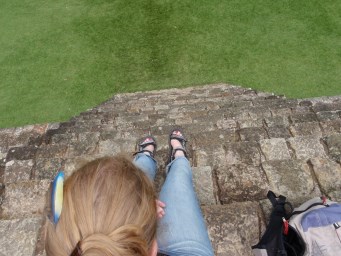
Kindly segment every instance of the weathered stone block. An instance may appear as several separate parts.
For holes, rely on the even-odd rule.
[[[213,102],[205,102],[201,101],[200,104],[195,104],[196,109],[202,110],[213,111],[213,112],[220,109],[219,105],[217,103]]]
[[[309,100],[301,100],[303,101],[299,101],[299,106],[304,107],[310,107],[314,104]]]
[[[271,99],[258,100],[254,100],[253,102],[255,106],[267,106],[272,109],[288,109],[296,107],[298,103],[297,100],[292,100],[280,98],[277,97],[279,96],[274,96],[274,99],[269,98]]]
[[[179,118],[175,119],[175,123],[176,125],[180,125],[191,124],[192,122],[192,118],[190,117],[182,117],[184,118]]]
[[[85,154],[93,154],[96,152],[97,146],[98,140],[99,142],[100,133],[96,132],[94,133],[83,133],[79,134],[77,142],[71,142],[69,146],[67,152],[67,157],[74,157],[79,156]]]
[[[238,101],[238,99],[231,99],[231,101],[228,101],[226,102],[226,100],[224,101],[226,105],[226,103],[230,102],[231,102],[233,107],[238,108],[247,108],[253,106],[252,99],[245,99],[241,101]]]
[[[338,202],[341,202],[341,191],[339,190],[335,191],[329,192],[329,197],[330,195],[331,200]]]
[[[311,122],[318,122],[317,117],[315,113],[301,113],[299,114],[294,114],[290,116],[291,121],[294,123]]]
[[[235,120],[225,118],[221,118],[223,119],[218,120],[216,124],[217,128],[220,129],[226,130],[227,129],[233,129],[237,127],[237,124]]]
[[[341,133],[341,119],[339,120],[325,121],[320,123],[321,126],[323,131],[323,134],[328,136],[337,133]]]
[[[19,147],[11,148],[8,152],[6,160],[8,161],[15,160],[25,160],[34,159],[35,156],[38,148],[37,146],[27,146],[23,147]]]
[[[325,141],[327,145],[329,154],[334,160],[339,162],[340,164],[341,162],[341,134],[334,134],[325,138]]]
[[[100,141],[99,143],[98,150],[98,154],[101,155],[114,155],[120,153],[125,153],[123,152],[129,153],[134,152],[136,143],[137,142],[135,139],[131,138],[130,139],[126,139],[122,140],[121,139]]]
[[[13,183],[19,181],[26,181],[30,179],[32,167],[33,167],[33,160],[25,160],[19,161],[21,160],[12,160],[6,163],[5,174],[5,183]]]
[[[250,118],[255,120],[256,119],[262,119],[267,117],[271,117],[272,115],[270,109],[267,107],[260,108],[258,107],[256,108],[249,108],[249,109],[248,113]]]
[[[77,140],[77,134],[73,133],[63,133],[61,134],[54,134],[51,136],[50,143],[53,144],[68,144]]]
[[[281,194],[287,197],[288,199],[295,207],[309,199],[315,196],[320,196],[321,193],[318,187],[311,174],[310,168],[307,163],[299,161],[285,160],[281,161],[270,161],[261,164],[265,172],[269,182],[270,188],[273,191],[277,194]]]
[[[57,130],[60,126],[60,123],[48,123],[47,125],[46,132],[49,131],[53,130]]]
[[[110,130],[114,129],[113,124],[109,122],[110,123],[105,123],[97,124],[92,125],[87,128],[78,129],[78,127],[75,129],[74,130],[79,133],[83,133],[93,132],[93,133],[105,131],[112,131]],[[100,122],[103,122],[103,120],[100,120]]]
[[[289,128],[291,132],[292,135],[296,137],[301,136],[308,136],[313,135],[317,137],[321,137],[322,136],[322,132],[320,128],[319,123],[315,122],[306,122],[304,123],[298,123],[294,124]]]
[[[239,164],[241,165],[220,166],[216,168],[216,172],[217,180],[219,188],[219,197],[220,201],[224,203],[228,203],[232,201],[237,201],[258,200],[264,198],[269,188],[266,177],[264,173],[260,167],[246,165]]]
[[[136,104],[137,105],[133,105],[127,106],[126,111],[128,113],[140,113],[140,106]],[[151,110],[153,110],[153,107],[148,107],[149,112]]]
[[[0,184],[3,184],[5,179],[5,163],[6,163],[5,159],[0,159]]]
[[[268,138],[266,131],[264,128],[260,128],[253,127],[249,128],[244,128],[239,130],[239,133],[242,141],[257,141]]]
[[[289,121],[287,117],[285,116],[275,116],[271,117],[264,118],[264,120],[268,127],[282,126],[287,127],[285,126],[289,126]]]
[[[320,122],[328,121],[340,119],[340,116],[341,110],[339,111],[323,111],[316,113],[317,117]]]
[[[199,150],[194,150],[194,166],[207,166],[212,164],[212,160],[211,156],[212,156],[211,152],[209,152],[203,149],[197,149]],[[220,152],[221,150],[222,159],[225,155],[225,152],[221,147]]]
[[[274,127],[270,127],[266,128],[267,131],[270,138],[288,138],[292,137],[288,128],[283,126],[276,126]]]
[[[204,207],[203,212],[206,221],[209,234],[215,254],[217,256],[243,255],[244,256],[253,256],[251,246],[257,244],[261,235],[260,233],[264,228],[264,222],[259,217],[260,208],[256,202],[243,202],[241,203],[233,203],[228,205]]]
[[[262,157],[261,153],[260,148],[256,142],[238,142],[236,143],[229,143],[225,146],[226,150],[225,156],[224,159],[221,159],[218,162],[217,159],[214,160],[217,165],[231,165],[245,163],[243,164],[258,166],[261,162],[261,157]],[[221,160],[225,161],[221,163]]]
[[[154,108],[156,111],[161,110],[168,110],[170,107],[167,105],[155,105]]]
[[[334,111],[341,110],[341,101],[339,100],[337,100],[333,102],[317,102],[313,107],[313,108],[315,112],[328,111]]]
[[[121,126],[126,126],[126,124],[130,124],[138,122],[143,122],[149,120],[148,115],[142,114],[131,115],[127,116],[126,113],[124,116],[120,116],[115,118],[114,121],[114,126],[120,127]]]
[[[225,111],[224,114],[227,118],[232,118],[238,120],[243,120],[252,119],[247,111],[243,108],[236,108],[232,110]],[[258,118],[253,118],[256,119]]]
[[[8,146],[11,147],[22,147],[27,145],[35,140],[44,133],[47,127],[47,125],[27,125],[29,126],[19,127],[15,128],[13,135],[9,140],[8,142]]]
[[[281,138],[274,138],[272,139],[260,140],[261,150],[265,157],[264,161],[273,160],[281,160],[290,159],[291,157],[288,149],[286,143],[285,139]]]
[[[290,145],[294,151],[298,159],[307,159],[317,157],[326,157],[326,155],[323,146],[320,142],[319,138],[317,138],[314,136],[304,136],[306,137],[301,137],[289,138],[288,141]]]
[[[15,128],[8,128],[4,129],[0,129],[0,147],[6,147],[6,148],[8,147],[8,143],[13,137],[13,135]]]
[[[40,181],[30,181],[15,183],[8,184],[5,188],[5,193],[4,200],[2,206],[2,218],[12,218],[29,217],[33,215],[41,215],[45,206],[46,193],[50,185],[50,180],[42,180]]]
[[[263,125],[263,119],[249,119],[245,120],[238,120],[238,124],[240,128],[251,128],[262,127]]]
[[[0,184],[0,218],[2,215],[2,209],[1,207],[4,200],[5,189],[5,185],[1,183]]]
[[[14,128],[10,129],[0,129],[0,159],[6,158],[8,149],[8,144],[9,140],[11,140],[13,135],[14,129]]]
[[[212,122],[207,122],[205,123],[195,123],[184,125],[181,126],[186,134],[186,136],[188,135],[192,137],[195,137],[192,135],[200,133],[205,133],[215,131],[217,130],[215,124]],[[168,135],[169,135],[170,131],[174,129],[176,127],[174,126],[166,126],[170,128],[169,129],[166,133],[162,133]],[[164,125],[163,127],[165,127]]]
[[[68,145],[66,144],[52,144],[48,145],[44,145],[39,148],[36,155],[37,158],[61,158],[65,157],[68,147]]]
[[[224,149],[221,145],[214,148],[215,149],[210,148],[195,150],[193,150],[193,166],[197,167],[204,166],[216,166],[226,162],[226,158],[226,154]]]
[[[337,191],[341,191],[341,168],[340,164],[337,163],[328,159],[322,158],[314,158],[310,160],[310,162],[313,168],[315,174],[321,187],[322,192],[327,194],[327,196],[330,192]]]
[[[135,124],[131,122],[126,122],[128,123],[123,123],[118,125],[115,127],[113,128],[116,129],[117,131],[121,131],[134,130],[136,128]]]
[[[192,139],[194,149],[208,149],[212,150],[218,146],[216,145],[220,145],[224,143],[231,142],[236,142],[240,139],[238,135],[234,129],[229,129],[227,130],[218,130],[203,132],[199,132],[193,135],[193,141]]]
[[[272,116],[275,117],[281,117],[286,116],[286,117],[292,114],[292,110],[289,108],[282,108],[278,109],[271,109]]]
[[[212,205],[216,204],[216,200],[214,195],[213,182],[212,168],[209,166],[203,166],[201,167],[192,167],[193,173],[193,181],[196,193],[197,193],[198,199],[201,205]]]
[[[7,155],[7,147],[1,147],[0,145],[0,159],[6,159]]]
[[[307,114],[313,113],[310,106],[304,105],[299,105],[297,106],[293,108],[292,107],[292,112],[295,116],[297,114],[306,117],[306,113]]]
[[[33,174],[32,178],[34,179],[41,180],[45,179],[48,180],[53,180],[58,172],[58,171],[63,170],[64,166],[65,160],[60,158],[37,158],[36,160],[36,164],[33,170],[32,174]]]
[[[0,255],[33,255],[42,220],[41,216],[36,218],[17,219],[7,220],[0,220],[0,234],[4,234],[0,236]]]
[[[163,120],[163,119],[167,118],[167,117],[172,119],[171,115],[173,115],[175,119],[176,117],[176,113],[172,114],[164,114],[156,113],[152,112],[154,113],[149,113],[148,116],[148,121],[149,119],[151,123],[155,123],[159,120]],[[185,114],[178,115],[182,117],[185,116],[183,115]]]

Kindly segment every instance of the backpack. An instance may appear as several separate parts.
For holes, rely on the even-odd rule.
[[[271,190],[266,194],[273,207],[269,223],[264,234],[257,245],[252,246],[252,250],[255,256],[341,256],[341,204],[328,200],[324,197],[320,198],[314,198],[304,203],[299,207],[294,209],[284,196],[277,197]]]

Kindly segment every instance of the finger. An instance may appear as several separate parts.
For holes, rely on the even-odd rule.
[[[157,208],[157,213],[161,213],[164,212],[164,209],[160,207]]]
[[[157,217],[160,219],[164,217],[165,213],[166,212],[161,212],[157,214]]]
[[[157,205],[164,208],[165,206],[166,208],[166,204],[163,202],[159,200],[157,200]]]
[[[158,208],[157,213],[158,214],[160,214],[164,215],[165,213],[165,212],[162,208]]]

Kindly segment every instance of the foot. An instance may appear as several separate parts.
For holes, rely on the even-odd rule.
[[[138,151],[134,154],[141,153],[143,153],[152,157],[154,157],[154,152],[156,149],[156,145],[157,145],[154,137],[152,136],[148,136],[143,138],[142,139],[138,145],[137,150]]]
[[[171,163],[174,159],[179,157],[184,156],[187,158],[186,146],[186,142],[187,142],[184,136],[184,134],[180,128],[177,128],[172,130],[169,136],[169,152],[168,163]]]
[[[154,155],[155,146],[154,148],[154,145],[150,144],[146,146],[142,149],[146,151],[143,151],[144,154],[151,156],[151,151]]]
[[[182,148],[183,148],[183,147],[179,140],[177,139],[171,139],[171,141],[170,142],[173,149]],[[176,158],[181,156],[185,156],[184,152],[180,150],[176,150],[174,154],[174,158]],[[183,137],[183,134],[178,130],[174,130],[172,134],[174,135]]]

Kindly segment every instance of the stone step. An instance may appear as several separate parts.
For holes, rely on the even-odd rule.
[[[179,102],[179,103],[188,104],[195,102],[198,100],[205,101],[219,101],[220,98],[228,98],[230,99],[235,98],[239,100],[248,99],[254,99],[258,97],[263,98],[273,96],[273,94],[265,93],[259,93],[259,94],[255,91],[250,89],[246,89],[236,86],[227,86],[223,84],[218,85],[213,85],[198,87],[192,87],[181,89],[175,89],[156,91],[147,92],[142,93],[126,94],[121,94],[114,97],[97,108],[102,110],[105,109],[111,110],[118,105],[114,104],[126,105],[131,103],[135,105],[141,102],[145,103],[141,106],[145,106],[146,104],[155,105],[161,104],[165,102],[167,106],[167,104],[171,103],[173,104]],[[168,95],[165,98],[165,92]]]
[[[124,152],[130,156],[135,150],[137,140],[148,133],[154,134],[158,142],[156,158],[159,164],[155,185],[158,192],[165,178],[165,169],[168,158],[168,134],[176,126],[181,126],[185,132],[188,139],[187,148],[193,168],[194,186],[206,220],[216,255],[252,255],[250,246],[256,244],[264,229],[264,224],[270,211],[270,206],[265,199],[267,190],[271,189],[286,196],[295,206],[315,195],[325,194],[335,200],[341,201],[341,147],[341,96],[310,99],[290,99],[239,87],[220,84],[209,86],[115,95],[112,99],[63,123],[27,126],[0,130],[0,232],[6,234],[0,241],[1,254],[10,255],[39,255],[44,253],[40,230],[48,187],[58,170],[62,169],[67,176],[87,162],[96,158]],[[22,242],[16,247],[12,244],[17,238]]]
[[[0,251],[1,255],[35,255],[36,249],[36,243],[39,242],[39,238],[40,236],[42,223],[44,218],[40,217],[31,217],[29,218],[25,218],[6,220],[0,219]]]
[[[265,230],[265,223],[261,216],[262,216],[261,209],[257,201],[247,201],[245,202],[235,202],[227,205],[204,207],[203,212],[208,228],[208,230],[216,256],[234,255],[253,256],[251,246],[257,244],[262,234]]]
[[[31,217],[40,216],[43,214],[46,202],[46,193],[50,185],[50,180],[39,180],[35,181],[29,180],[31,181],[22,181],[14,183],[5,184],[5,187],[3,197],[3,201],[1,207],[1,214],[0,219],[10,219]]]

